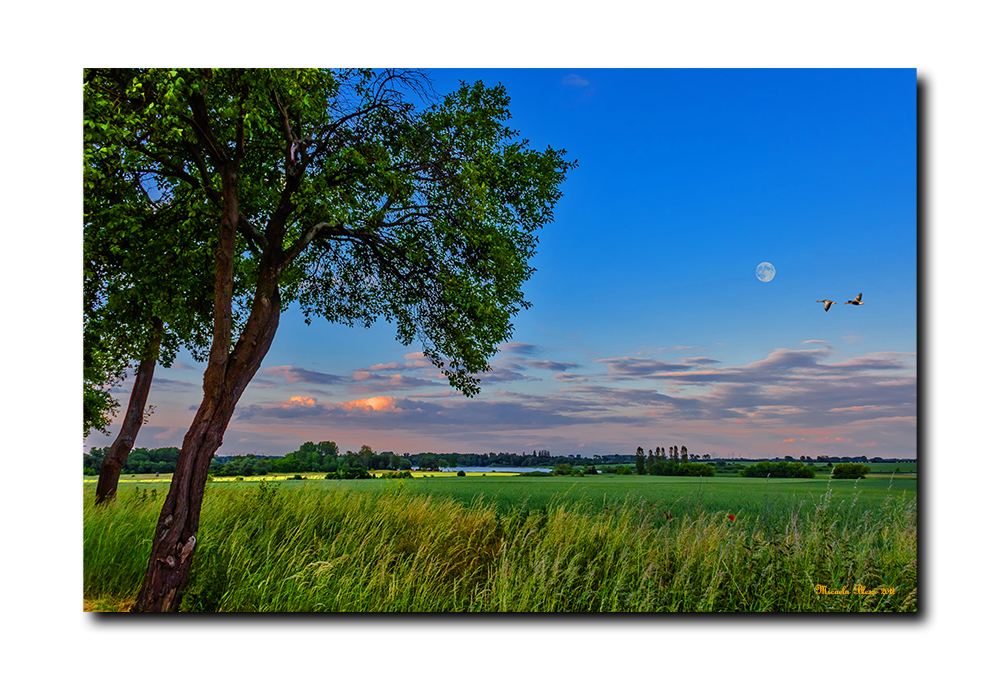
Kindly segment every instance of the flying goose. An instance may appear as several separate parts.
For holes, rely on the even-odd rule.
[[[834,304],[836,304],[836,303],[830,300],[829,300],[823,299],[825,300],[818,300],[815,302],[819,302],[824,304],[824,307],[825,311],[829,311],[830,307]]]
[[[862,305],[866,303],[862,302],[861,301],[862,295],[860,292],[857,297],[853,300],[848,300],[850,301],[845,302],[845,304],[857,305]]]

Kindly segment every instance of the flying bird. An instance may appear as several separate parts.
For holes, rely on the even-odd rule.
[[[862,305],[866,303],[862,302],[861,301],[862,295],[860,292],[857,297],[853,300],[848,300],[850,301],[845,302],[845,304],[857,305]]]
[[[823,299],[825,300],[818,300],[815,302],[819,302],[824,304],[824,307],[825,311],[829,311],[830,307],[834,304],[836,304],[836,303],[830,300],[829,300]]]

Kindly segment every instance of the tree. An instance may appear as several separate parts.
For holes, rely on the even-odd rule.
[[[644,452],[641,446],[637,447],[636,454],[636,470],[638,475],[643,475],[645,472],[645,459]]]
[[[870,467],[861,463],[839,463],[834,466],[831,474],[831,478],[836,479],[865,479],[866,475],[871,471]]]
[[[680,463],[688,463],[688,453],[686,445],[681,447],[680,452]]]
[[[205,193],[189,187],[184,192],[171,191],[168,179],[124,144],[143,119],[140,99],[115,96],[128,80],[131,71],[86,72],[85,79],[84,134],[84,434],[94,427],[105,433],[117,406],[105,387],[123,380],[128,366],[135,366],[135,381],[119,433],[102,462],[95,498],[98,505],[114,497],[122,468],[145,418],[148,394],[157,362],[170,365],[180,344],[185,344],[196,358],[202,358],[211,332],[211,299],[187,293],[212,286],[210,227],[216,221]],[[151,121],[140,144],[149,154],[156,154],[172,132],[166,121]]]
[[[361,462],[361,466],[367,470],[373,468],[372,464],[377,454],[369,445],[366,444],[361,446],[361,447],[357,454]]]
[[[208,209],[214,229],[199,236],[213,247],[211,341],[203,383],[204,397],[186,434],[173,479],[157,523],[146,573],[133,611],[177,610],[192,561],[208,469],[241,395],[257,371],[272,342],[282,312],[294,299],[310,319],[370,325],[379,317],[395,322],[400,343],[421,342],[426,356],[462,394],[473,396],[498,344],[511,338],[513,315],[529,305],[522,295],[540,227],[552,220],[560,185],[572,164],[557,150],[534,151],[507,126],[509,100],[503,88],[463,84],[456,92],[438,98],[420,73],[391,71],[149,69],[124,72],[112,69],[86,72],[85,100],[125,101],[127,112],[108,123],[119,132],[95,152],[121,155],[124,172],[148,172],[177,206]],[[243,273],[253,285],[244,306],[239,305],[237,281]]]

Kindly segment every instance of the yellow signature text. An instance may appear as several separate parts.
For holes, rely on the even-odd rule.
[[[895,595],[895,587],[881,587],[874,589],[868,589],[862,584],[856,584],[851,590],[846,587],[836,590],[831,590],[826,585],[820,584],[815,586],[815,593],[822,595]]]

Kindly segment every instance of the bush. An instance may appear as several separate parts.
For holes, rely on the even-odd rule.
[[[835,479],[864,479],[867,473],[871,471],[870,467],[861,463],[838,463],[833,469],[831,477]]]
[[[410,470],[402,470],[400,471],[390,471],[383,474],[380,476],[384,479],[409,479],[414,478]]]
[[[648,469],[648,473],[652,475],[667,476],[688,476],[697,477],[701,476],[706,477],[714,476],[715,472],[715,466],[705,463],[678,463],[674,461],[666,460],[660,460],[654,462]]]
[[[615,470],[615,474],[622,475],[629,475],[633,474],[632,466],[628,465],[621,465]]]
[[[571,466],[567,464],[560,464],[555,467],[553,474],[558,476],[565,475],[573,475],[573,470]]]
[[[815,472],[811,469],[807,468],[805,464],[801,462],[792,462],[782,461],[778,462],[766,461],[762,461],[756,464],[746,467],[738,474],[742,477],[761,477],[784,478],[815,478]]]
[[[329,472],[325,475],[324,479],[328,480],[335,479],[336,479],[337,476],[335,472]]]
[[[343,479],[370,479],[372,477],[364,467],[348,467],[343,469],[338,470],[338,478]]]
[[[466,474],[464,470],[460,470],[457,472],[457,476],[460,477],[465,477],[466,475]]]

